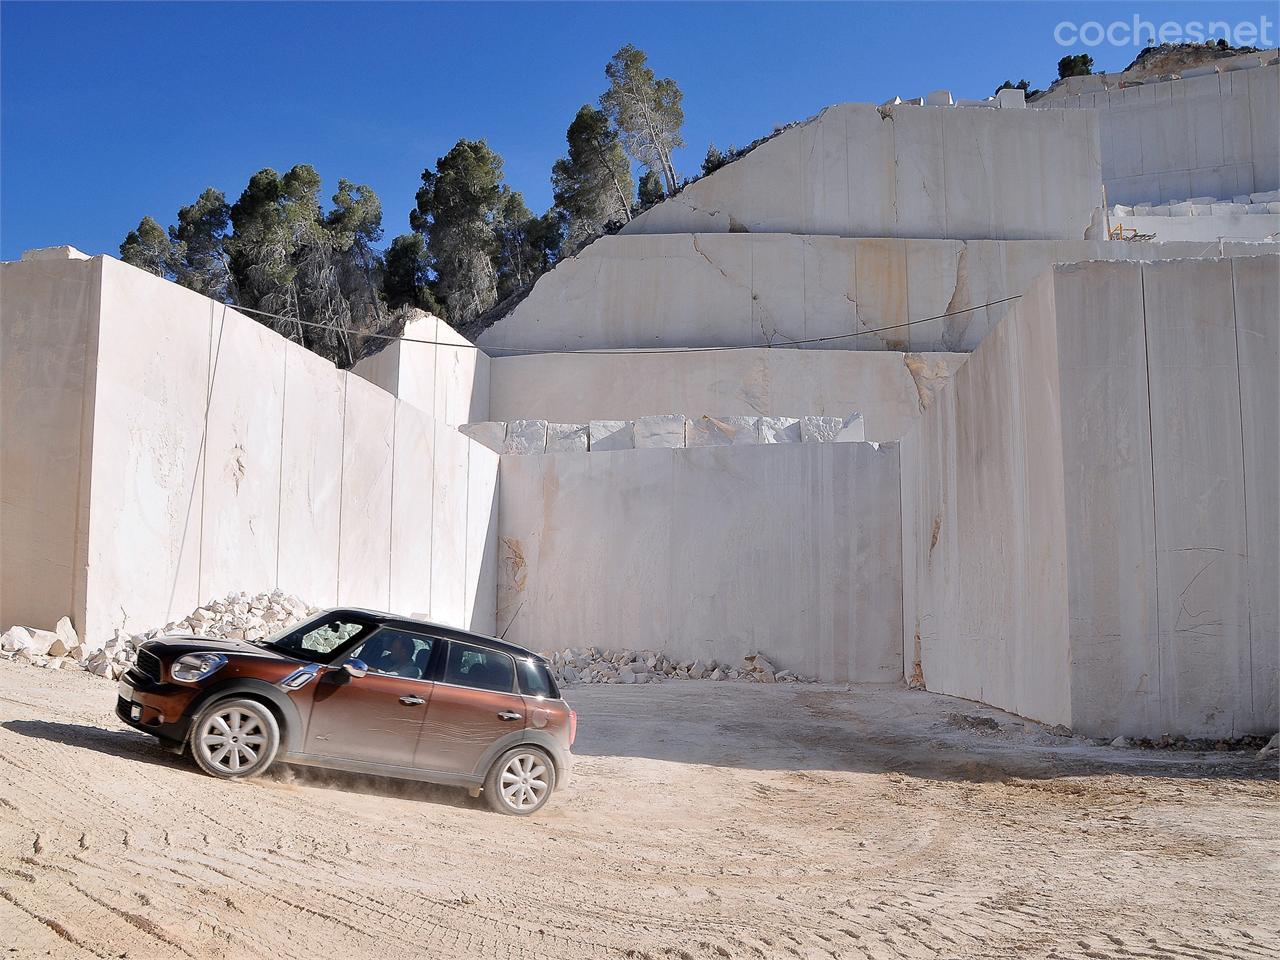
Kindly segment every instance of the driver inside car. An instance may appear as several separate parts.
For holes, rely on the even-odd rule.
[[[412,679],[422,679],[422,672],[415,661],[415,645],[406,634],[395,633],[391,637],[386,649],[375,663],[370,664],[370,668],[380,673]]]

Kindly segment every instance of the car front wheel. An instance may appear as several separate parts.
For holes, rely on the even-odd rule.
[[[489,806],[498,813],[516,816],[527,816],[539,810],[547,801],[555,787],[555,767],[549,757],[539,750],[523,747],[518,747],[504,753],[491,768],[485,780],[484,793]]]
[[[213,776],[225,779],[242,779],[260,774],[270,765],[276,754],[280,740],[279,726],[272,712],[258,701],[247,699],[233,699],[214,703],[200,713],[192,727],[191,738],[191,753],[202,770]]]

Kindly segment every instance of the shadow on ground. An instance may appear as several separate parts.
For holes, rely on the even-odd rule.
[[[175,772],[205,776],[189,757],[175,754],[162,748],[153,737],[129,730],[114,730],[86,725],[36,720],[15,720],[1,723],[0,728],[19,735],[87,750],[130,761],[172,768]],[[385,777],[372,776],[278,762],[256,781],[261,784],[286,788],[311,787],[461,807],[478,805],[463,789]]]
[[[654,686],[589,685],[568,688],[564,694],[578,712],[578,739],[573,751],[580,756],[626,756],[747,769],[895,773],[921,779],[977,782],[1105,775],[1217,779],[1280,779],[1275,763],[1258,759],[1255,752],[1193,752],[1115,748],[1068,736],[1054,736],[1044,725],[971,701],[906,688],[903,684],[862,684],[849,688],[826,685],[767,685],[720,682],[673,681]]]
[[[593,685],[568,688],[564,694],[578,712],[578,736],[573,752],[580,757],[629,757],[748,770],[898,774],[923,780],[977,783],[1090,776],[1121,776],[1202,779],[1280,780],[1275,759],[1259,759],[1255,752],[1191,752],[1112,748],[1079,738],[1052,735],[1043,725],[981,704],[931,693],[910,691],[900,684],[858,685],[848,689],[826,685],[770,685],[701,681],[675,681],[645,686]],[[137,762],[154,764],[202,776],[192,760],[163,750],[152,737],[134,731],[38,720],[13,720],[0,725],[7,731]],[[475,804],[463,789],[277,763],[259,782],[284,789],[312,787],[460,806]]]

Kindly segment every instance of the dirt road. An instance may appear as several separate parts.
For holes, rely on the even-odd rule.
[[[456,792],[285,769],[243,785],[215,781],[113,718],[114,686],[89,676],[0,664],[0,956],[171,958],[176,957],[685,958],[1110,957],[1257,958],[1280,955],[1280,810],[1276,763],[1238,754],[1172,754],[1103,748],[1045,735],[1036,725],[962,701],[890,687],[843,689],[694,682],[574,689],[569,697],[581,714],[574,783],[531,821],[500,818]]]

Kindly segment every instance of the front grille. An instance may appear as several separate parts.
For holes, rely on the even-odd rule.
[[[163,672],[162,661],[155,655],[144,649],[140,649],[137,651],[135,668],[139,673],[151,680],[158,683],[162,681]]]

